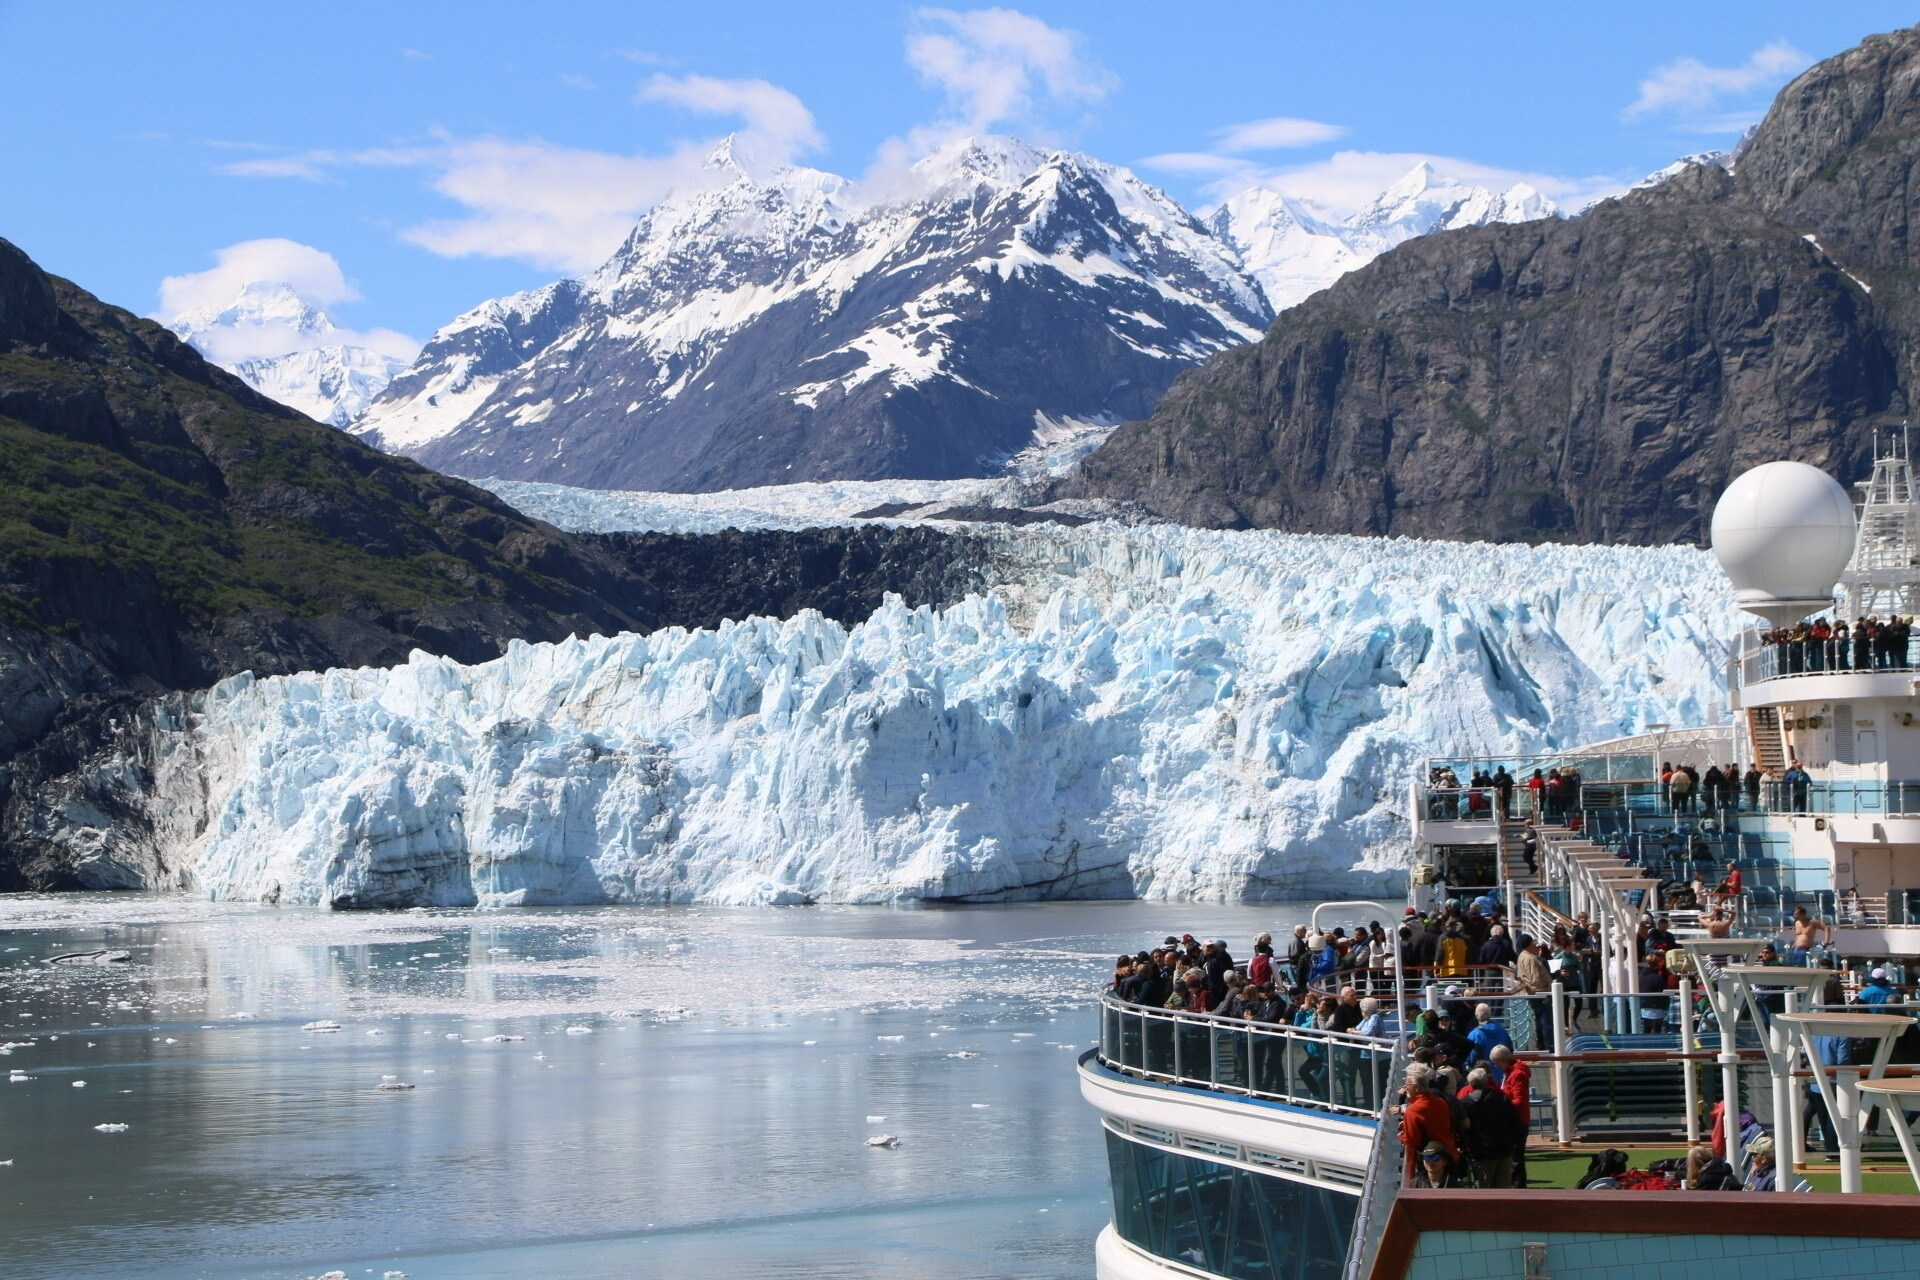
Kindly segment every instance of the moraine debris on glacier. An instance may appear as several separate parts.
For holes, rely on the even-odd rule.
[[[499,660],[470,666],[418,653],[402,667],[231,679],[192,699],[154,745],[153,860],[165,876],[216,897],[367,906],[625,901],[748,904],[1095,897],[1281,898],[1380,886],[1405,854],[1404,785],[1416,760],[1433,750],[1533,750],[1715,716],[1719,669],[1735,625],[1730,593],[1706,554],[1689,548],[1528,547],[1104,525],[973,529],[994,588],[942,610],[888,603],[850,628],[815,614],[548,644],[516,644]]]

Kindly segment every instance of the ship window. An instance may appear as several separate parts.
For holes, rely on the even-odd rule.
[[[1152,1255],[1233,1280],[1338,1280],[1350,1241],[1358,1201],[1350,1194],[1139,1144],[1106,1130],[1116,1233]]]

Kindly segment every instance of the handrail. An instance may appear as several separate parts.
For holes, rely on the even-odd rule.
[[[1844,645],[1836,639],[1819,641],[1813,639],[1768,641],[1762,637],[1767,634],[1757,627],[1743,632],[1737,644],[1735,663],[1742,687],[1764,681],[1815,676],[1897,674],[1914,671],[1917,666],[1912,638],[1895,641],[1891,646],[1852,638]]]
[[[1098,1055],[1102,1064],[1123,1074],[1234,1095],[1298,1105],[1343,1115],[1374,1116],[1386,1087],[1391,1038],[1153,1008],[1122,1001],[1110,991],[1100,994],[1101,1034]]]
[[[1398,1126],[1392,1122],[1388,1109],[1390,1099],[1384,1099],[1370,1151],[1341,1280],[1363,1280],[1368,1275],[1384,1234],[1384,1226],[1402,1187],[1405,1161],[1398,1151]],[[1389,1088],[1400,1078],[1406,1061],[1406,1043],[1404,1037],[1398,1037],[1388,1069]]]
[[[1440,975],[1438,965],[1409,965],[1405,967],[1407,999],[1419,995],[1427,985],[1462,985],[1469,995],[1499,996],[1519,993],[1517,972],[1513,966],[1472,964],[1464,975]],[[1306,989],[1315,996],[1337,996],[1343,988],[1351,986],[1361,995],[1381,996],[1392,993],[1394,986],[1391,968],[1369,968],[1340,971],[1310,981]],[[1488,977],[1497,978],[1501,984],[1497,987],[1484,987],[1478,984]]]

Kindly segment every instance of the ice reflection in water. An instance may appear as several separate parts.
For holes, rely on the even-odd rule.
[[[414,1277],[767,1276],[1085,1277],[1108,1203],[1097,1123],[1078,1098],[1072,1058],[1095,1033],[1086,997],[1115,954],[1172,929],[1245,937],[1304,916],[1301,908],[1083,904],[930,910],[624,908],[347,915],[120,895],[0,899],[0,1040],[14,1043],[0,1066],[32,1077],[1,1089],[0,1211],[11,1275],[281,1277],[403,1269]],[[47,966],[50,956],[98,947],[129,950],[129,965]],[[897,1149],[866,1146],[882,1130],[902,1139]],[[416,1089],[381,1092],[387,1076]]]

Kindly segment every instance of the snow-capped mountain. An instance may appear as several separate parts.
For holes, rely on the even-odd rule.
[[[1076,154],[985,136],[947,145],[915,165],[900,192],[869,201],[842,178],[806,168],[761,169],[729,142],[710,156],[700,188],[655,206],[605,265],[586,277],[488,303],[444,327],[353,427],[370,440],[455,474],[555,481],[609,488],[697,491],[804,480],[981,475],[1031,443],[1046,422],[1114,422],[1144,414],[1177,373],[1214,352],[1258,338],[1271,312],[1228,248],[1170,198],[1123,170]]]
[[[1735,167],[1736,152],[1724,150],[1711,150],[1684,156],[1646,176],[1632,186],[1631,190],[1641,190],[1658,186],[1694,166],[1716,166],[1732,171]]]
[[[286,284],[258,282],[246,284],[232,303],[220,308],[203,308],[185,312],[167,321],[168,326],[205,355],[269,397],[324,422],[343,427],[362,412],[394,376],[408,366],[405,359],[341,340],[343,332],[324,311],[312,305]]]
[[[1521,222],[1559,214],[1558,206],[1527,183],[1517,183],[1502,191],[1445,180],[1427,162],[1420,162],[1363,210],[1342,218],[1312,202],[1265,187],[1254,187],[1224,202],[1212,215],[1209,224],[1215,235],[1234,248],[1244,269],[1257,281],[1273,312],[1283,311],[1400,243],[1431,232],[1498,223]]]
[[[215,897],[372,906],[628,901],[736,903],[1141,896],[1213,901],[1375,892],[1406,855],[1405,784],[1428,753],[1542,751],[1667,724],[1712,722],[1727,643],[1738,625],[1728,585],[1707,554],[1692,548],[1536,547],[1097,525],[971,532],[996,585],[939,611],[891,601],[850,627],[805,610],[794,617],[515,647],[499,660],[470,667],[418,652],[406,666],[226,680],[161,729],[155,771],[163,864]]]

